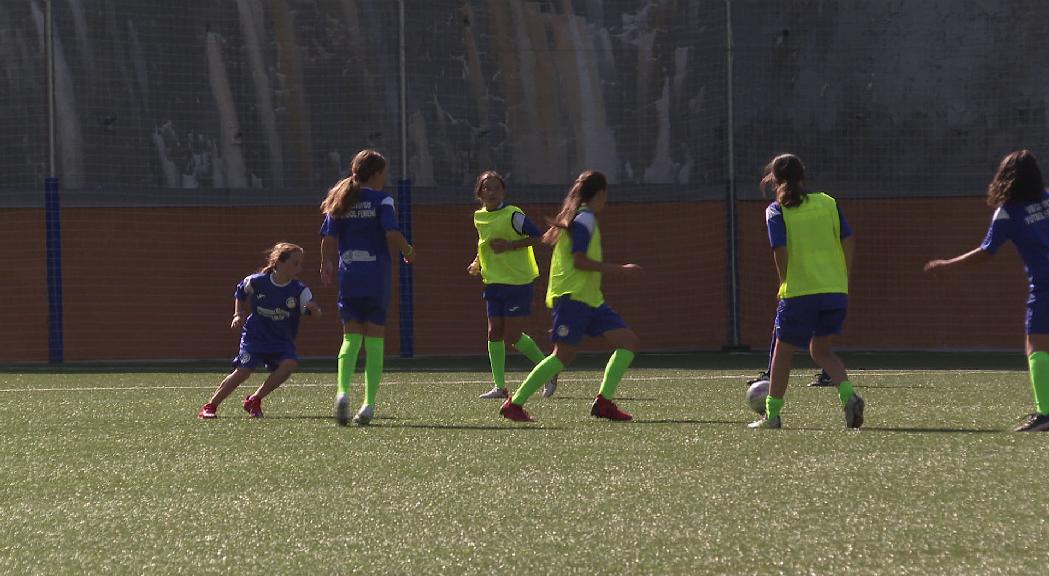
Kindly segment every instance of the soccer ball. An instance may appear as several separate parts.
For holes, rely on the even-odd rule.
[[[745,397],[747,405],[754,411],[759,414],[764,415],[766,407],[766,399],[769,393],[770,385],[770,380],[760,380],[751,384],[747,391]]]

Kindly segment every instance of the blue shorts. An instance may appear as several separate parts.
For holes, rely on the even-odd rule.
[[[841,333],[847,312],[848,298],[846,294],[815,294],[779,300],[775,322],[775,333],[777,339],[801,348],[807,348],[812,337],[820,337]]]
[[[595,308],[579,301],[572,300],[569,294],[556,299],[552,310],[553,318],[553,327],[551,338],[552,342],[564,342],[568,344],[577,345],[582,342],[584,336],[597,337],[608,331],[628,327],[624,320],[606,302]]]
[[[485,287],[482,298],[486,301],[487,317],[517,317],[530,315],[534,288],[532,284],[519,285],[499,284],[490,284]]]
[[[1025,322],[1026,334],[1049,334],[1049,298],[1044,295],[1036,296],[1032,294],[1027,303],[1027,308]]]
[[[376,298],[366,297],[353,297],[349,298],[340,298],[338,305],[341,321],[348,322],[370,323],[382,326],[386,324],[387,311],[385,303]]]
[[[274,371],[285,359],[298,360],[298,357],[294,349],[288,349],[282,352],[264,353],[251,353],[242,347],[238,355],[233,360],[231,365],[235,368],[244,367],[251,370],[256,370],[260,365],[264,365],[270,372]]]

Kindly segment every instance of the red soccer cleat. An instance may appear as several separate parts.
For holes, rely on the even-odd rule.
[[[217,418],[217,407],[210,403],[206,403],[200,410],[198,414],[198,419],[213,419]]]
[[[520,406],[513,404],[508,398],[501,406],[499,412],[505,418],[517,422],[535,422],[534,418]]]
[[[261,409],[261,400],[252,395],[245,398],[243,405],[244,410],[248,413],[249,417],[254,418],[263,418],[263,413]]]
[[[603,418],[615,421],[629,421],[633,419],[630,414],[620,410],[616,404],[599,394],[595,399],[591,411],[591,415],[599,418]]]

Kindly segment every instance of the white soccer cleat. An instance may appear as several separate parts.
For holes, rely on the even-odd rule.
[[[343,395],[337,395],[335,402],[335,417],[339,426],[346,426],[349,420],[348,409],[348,398]]]
[[[504,399],[508,398],[508,393],[505,388],[493,387],[491,390],[483,394],[479,395],[479,398],[484,399]]]
[[[780,415],[770,419],[765,416],[758,420],[753,422],[747,426],[751,429],[780,429],[782,425]]]
[[[367,426],[374,417],[374,406],[365,404],[361,406],[361,407],[353,419],[353,423],[359,426]]]
[[[558,376],[556,373],[544,386],[542,393],[542,398],[549,398],[553,396],[557,388],[558,380]]]

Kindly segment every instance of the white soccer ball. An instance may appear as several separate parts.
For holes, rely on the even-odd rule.
[[[766,399],[768,396],[771,384],[769,380],[759,380],[750,385],[745,396],[746,402],[749,408],[759,414],[764,415],[766,408]]]

